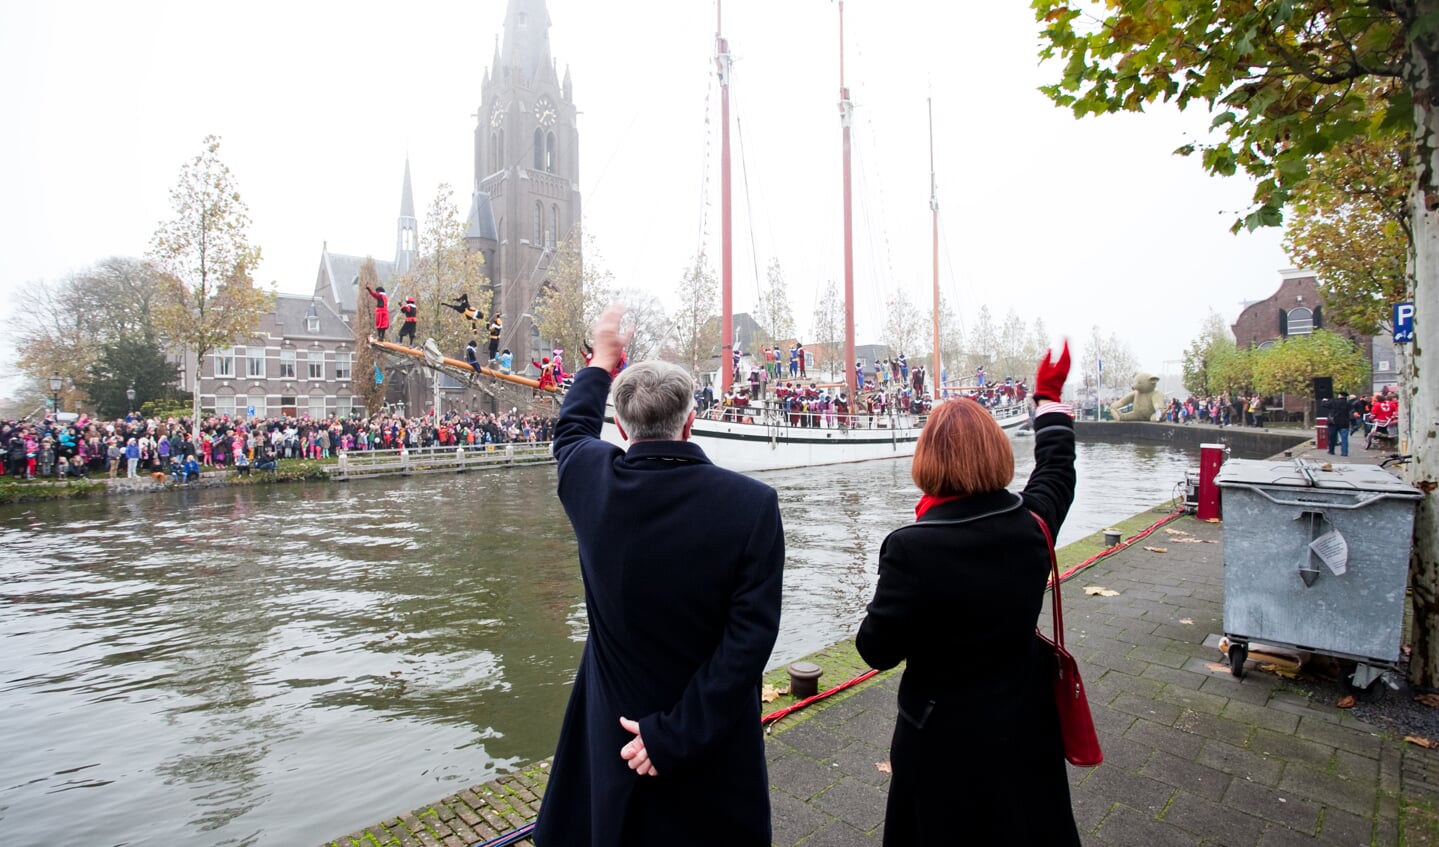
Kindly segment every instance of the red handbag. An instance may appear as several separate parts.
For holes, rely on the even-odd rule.
[[[1052,536],[1048,527],[1040,516],[1031,511],[1046,538],[1052,566],[1052,604],[1054,639],[1049,638],[1037,629],[1037,633],[1053,650],[1056,661],[1056,676],[1052,681],[1066,760],[1077,767],[1093,767],[1103,762],[1103,755],[1096,732],[1084,687],[1075,659],[1065,648],[1059,570]]]

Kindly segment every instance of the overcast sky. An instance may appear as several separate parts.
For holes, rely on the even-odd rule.
[[[323,243],[338,252],[393,258],[403,165],[409,155],[420,216],[441,182],[454,186],[463,213],[473,184],[473,135],[482,79],[504,25],[505,0],[467,2],[108,2],[28,3],[0,0],[0,111],[9,130],[0,134],[0,303],[13,315],[35,282],[58,279],[112,255],[142,256],[157,224],[171,215],[167,197],[181,166],[213,132],[253,214],[252,238],[265,254],[256,279],[286,292],[311,292]],[[1170,152],[1207,127],[1206,115],[1167,110],[1077,121],[1035,90],[1058,73],[1036,62],[1037,29],[1025,2],[976,3],[851,0],[846,5],[846,72],[855,105],[856,281],[859,343],[878,342],[883,303],[901,288],[924,308],[931,297],[927,97],[932,97],[941,223],[941,287],[969,324],[980,307],[1043,316],[1050,331],[1085,338],[1093,324],[1124,335],[1147,370],[1171,370],[1210,309],[1232,322],[1242,302],[1270,295],[1288,263],[1277,230],[1234,236],[1227,228],[1251,195],[1247,180],[1207,178],[1196,161]],[[569,67],[579,110],[584,225],[620,285],[653,289],[673,309],[673,285],[703,242],[718,242],[718,149],[704,119],[718,101],[710,73],[716,20],[713,2],[549,0],[551,48],[561,74]],[[769,258],[780,259],[801,334],[809,330],[818,289],[827,280],[842,280],[837,12],[833,0],[726,0],[723,24],[734,53],[736,311],[752,308]]]

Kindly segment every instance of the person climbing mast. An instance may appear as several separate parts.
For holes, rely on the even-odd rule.
[[[377,340],[383,342],[390,323],[389,316],[389,297],[383,285],[371,290],[370,285],[366,285],[366,290],[375,301],[375,327]]]
[[[496,314],[492,320],[488,327],[488,347],[489,359],[492,361],[497,358],[503,326],[502,324],[503,314]]]
[[[461,292],[453,302],[442,302],[441,305],[454,310],[467,320],[476,323],[484,320],[484,314],[470,305],[467,293]]]
[[[417,326],[417,318],[418,310],[413,296],[406,298],[406,302],[400,307],[404,318],[398,338],[399,343],[404,344],[404,339],[408,336],[410,340],[410,346],[415,346],[415,337]]]

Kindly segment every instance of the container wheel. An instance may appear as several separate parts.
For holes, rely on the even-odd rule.
[[[1244,674],[1245,663],[1248,655],[1248,648],[1247,643],[1237,642],[1233,642],[1230,646],[1228,655],[1231,667],[1231,672],[1234,677],[1242,679]]]
[[[1342,690],[1348,694],[1363,702],[1374,702],[1381,697],[1386,687],[1381,677],[1376,677],[1367,685],[1361,686],[1354,683],[1353,678],[1357,668],[1356,662],[1346,660],[1340,663],[1339,676]]]

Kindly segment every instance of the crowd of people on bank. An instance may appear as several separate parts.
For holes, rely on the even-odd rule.
[[[1173,423],[1188,424],[1195,423],[1231,426],[1265,427],[1271,411],[1281,403],[1280,398],[1228,392],[1214,396],[1174,398],[1161,409],[1161,419]],[[1377,431],[1381,436],[1391,431],[1398,418],[1398,399],[1392,386],[1372,395],[1347,395],[1341,391],[1336,398],[1319,398],[1318,417],[1329,422],[1330,432],[1338,432],[1342,421],[1346,432],[1362,433],[1371,445]]]
[[[1182,424],[1201,423],[1222,426],[1235,426],[1264,427],[1270,410],[1279,404],[1278,398],[1250,394],[1224,392],[1216,396],[1195,397],[1191,395],[1184,399],[1173,398],[1161,410],[1161,420]]]
[[[179,482],[194,481],[208,468],[273,471],[283,459],[325,459],[344,451],[551,441],[554,419],[513,409],[507,413],[453,412],[435,420],[430,416],[410,418],[382,413],[375,416],[313,419],[307,417],[235,418],[223,415],[203,418],[197,438],[188,417],[150,418],[135,415],[108,421],[82,416],[69,423],[49,416],[38,422],[23,420],[0,421],[0,475],[26,479],[101,476],[135,478],[159,473]]]

